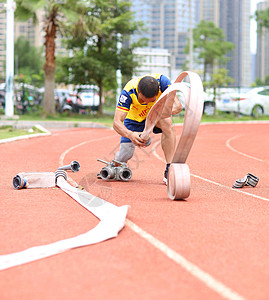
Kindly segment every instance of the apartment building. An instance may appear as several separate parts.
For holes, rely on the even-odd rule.
[[[269,75],[269,29],[267,28],[262,28],[262,30],[261,31],[257,30],[257,43],[256,64],[256,77],[265,80],[265,77]],[[258,11],[263,10],[265,10],[269,8],[269,2],[268,0],[263,2],[258,3],[257,8]]]

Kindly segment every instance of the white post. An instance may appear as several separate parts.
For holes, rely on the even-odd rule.
[[[189,70],[192,71],[193,67],[193,37],[192,20],[192,13],[191,0],[188,1],[189,7]]]
[[[122,76],[120,68],[119,70],[118,68],[116,72],[117,84],[117,88],[116,103],[116,107],[122,90]],[[120,36],[119,32],[117,35],[118,39],[117,44],[117,49],[119,55],[120,53],[120,51],[122,47],[122,45],[120,41],[121,34]]]
[[[14,105],[13,101],[14,93],[13,79],[14,75],[14,4],[13,0],[7,0],[6,17],[6,84],[5,107],[5,115],[11,118],[14,114]]]

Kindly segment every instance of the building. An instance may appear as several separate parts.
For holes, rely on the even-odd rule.
[[[176,0],[132,0],[132,9],[135,14],[136,21],[143,21],[146,25],[148,30],[144,32],[140,36],[149,38],[149,48],[159,48],[168,49],[171,54],[171,62],[172,70],[177,69],[182,69],[182,67],[187,65],[190,58],[184,51],[190,36],[189,29],[193,27],[202,20],[210,21],[214,22],[216,26],[222,28],[227,40],[235,44],[235,48],[232,52],[228,54],[230,61],[226,64],[230,75],[234,80],[233,86],[250,86],[252,82],[251,74],[250,70],[251,66],[250,39],[250,0]],[[200,67],[196,66],[193,69],[195,70]],[[137,39],[138,35],[133,37]]]
[[[171,78],[171,65],[170,63],[171,55],[167,49],[149,48],[138,48],[133,51],[141,65],[136,70],[134,75],[137,76],[141,76],[152,73],[161,73],[165,75],[170,78]]]
[[[222,29],[227,41],[232,42],[235,46],[234,50],[227,55],[230,59],[227,64],[227,68],[229,71],[229,76],[233,78],[234,80],[233,86],[248,87],[252,84],[250,68],[251,69],[250,33],[250,15],[251,9],[250,4],[250,0],[236,0],[238,1],[230,0],[200,0],[199,11],[200,20],[204,19],[205,20],[214,22],[216,26]]]
[[[0,3],[0,82],[5,82],[5,69],[6,51],[6,20],[5,3]]]
[[[148,47],[150,48],[167,49],[171,54],[171,61],[170,61],[172,69],[181,69],[188,59],[188,55],[186,55],[184,51],[189,37],[189,24],[191,23],[193,28],[197,21],[196,14],[196,1],[176,0],[132,0],[132,10],[134,13],[136,21],[143,21],[146,28],[142,33],[133,36],[134,41],[141,37],[148,38]]]
[[[259,78],[264,81],[265,77],[269,75],[269,29],[267,28],[262,28],[262,30],[261,31],[257,30],[257,44],[256,65],[256,77]],[[258,3],[257,8],[258,11],[263,10],[265,10],[269,8],[269,2],[268,0],[263,2]]]

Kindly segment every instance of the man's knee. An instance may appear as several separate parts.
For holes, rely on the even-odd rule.
[[[173,127],[172,118],[165,118],[167,119],[163,119],[159,121],[156,125],[156,127],[159,127],[162,131],[164,134],[168,134],[173,132]]]
[[[119,151],[117,152],[115,156],[115,160],[122,162],[126,162],[132,158],[134,153],[135,147],[136,146],[132,143],[122,143],[121,142]]]

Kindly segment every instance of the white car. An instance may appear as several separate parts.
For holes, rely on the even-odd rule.
[[[91,86],[87,87],[79,88],[77,91],[78,100],[77,101],[77,106],[80,108],[91,108],[91,110],[98,110],[100,104],[100,100],[98,90],[98,88],[94,86]]]
[[[216,106],[217,110],[225,112],[237,112],[244,115],[251,115],[254,117],[260,117],[264,115],[269,115],[269,86],[267,87],[259,87],[250,89],[248,92],[242,93],[237,93],[225,94],[221,96],[219,100],[216,101]]]
[[[213,95],[209,94],[205,92],[203,92],[204,104],[203,114],[208,115],[213,115],[214,113],[214,108]],[[185,108],[185,99],[182,92],[181,91],[177,91],[177,95],[183,107],[184,110]],[[190,84],[185,82],[182,83],[186,84],[189,88],[190,86]]]

